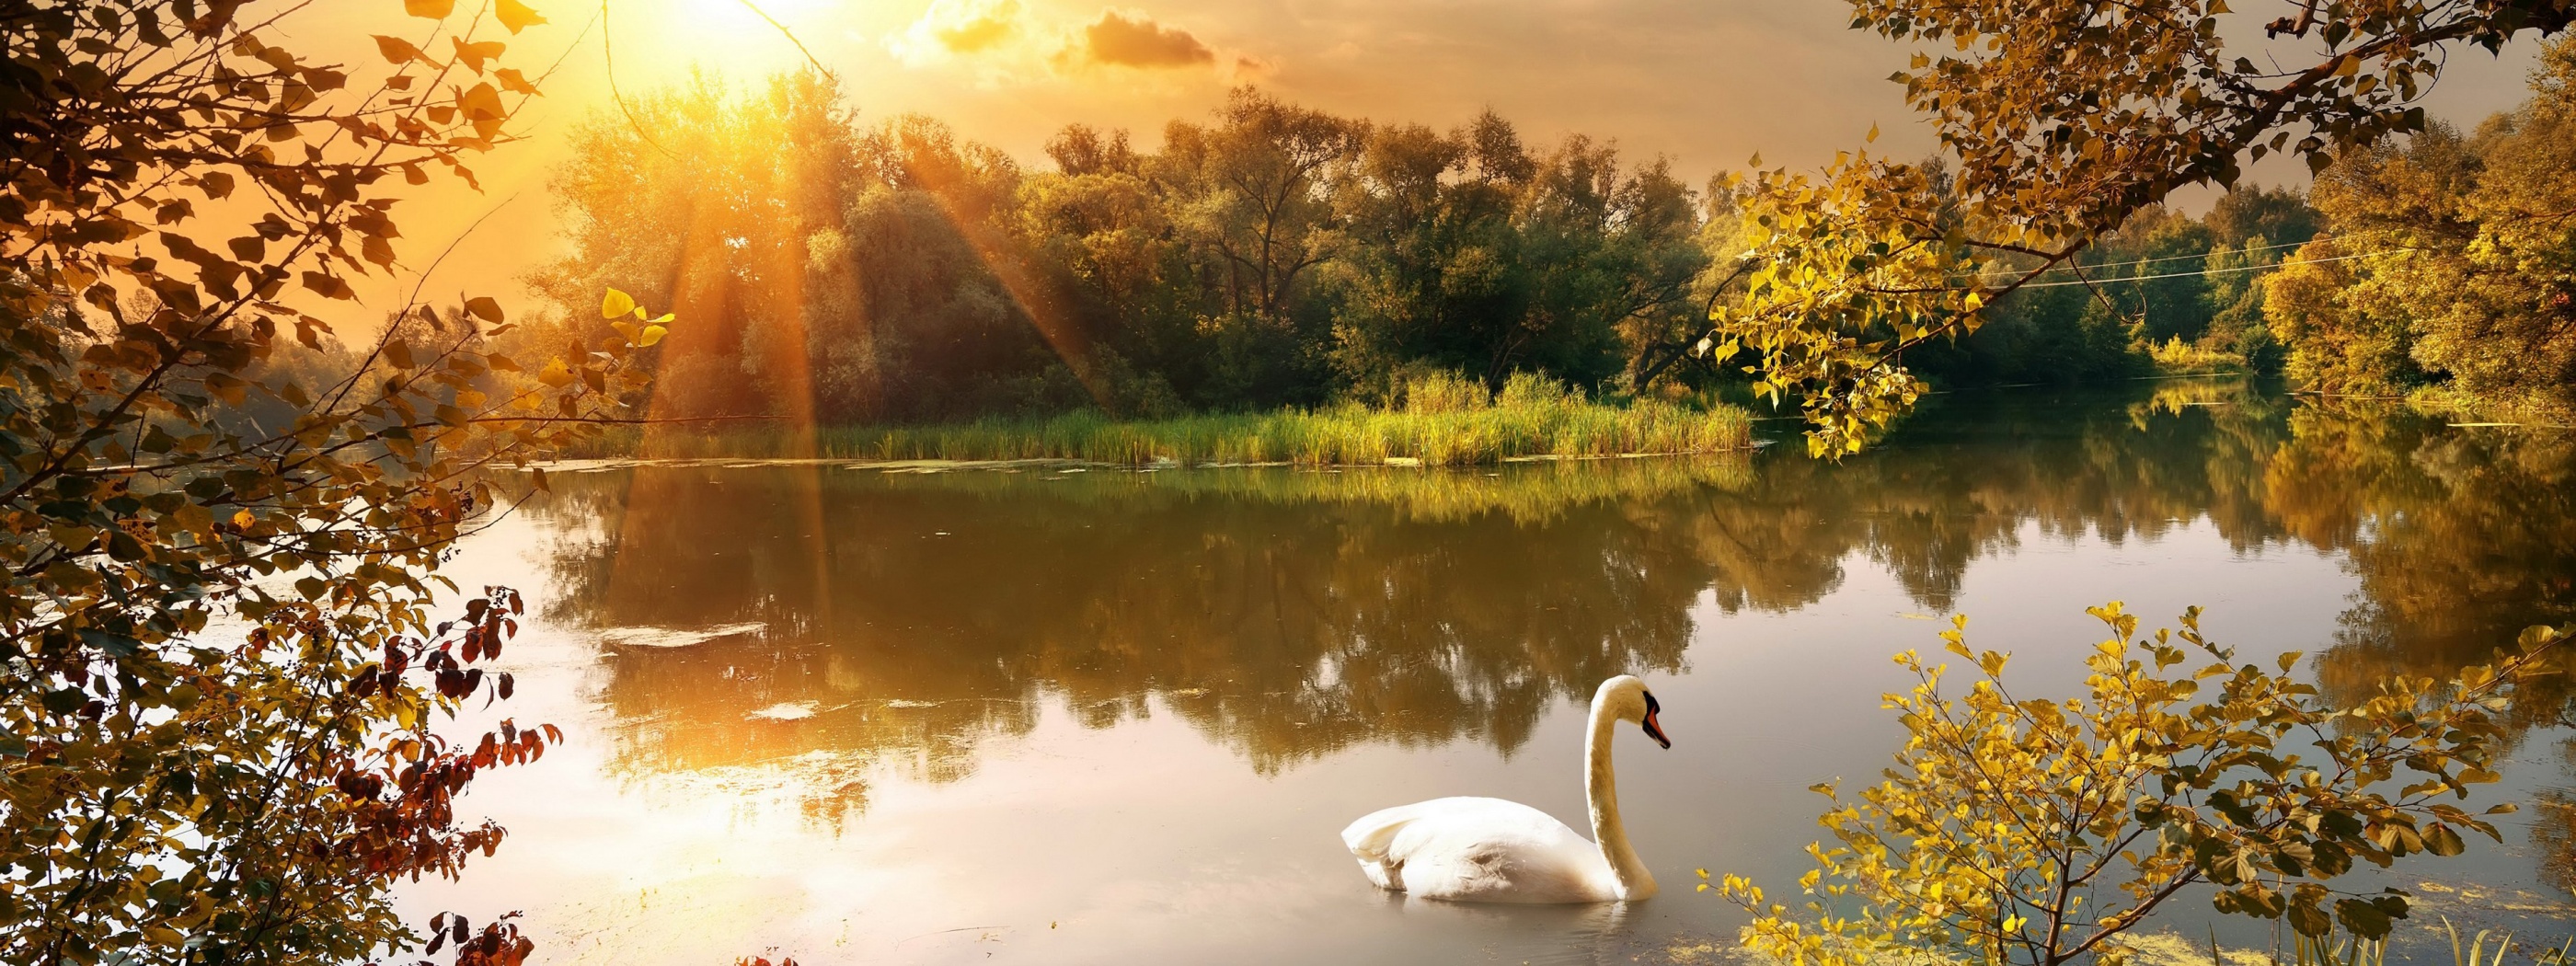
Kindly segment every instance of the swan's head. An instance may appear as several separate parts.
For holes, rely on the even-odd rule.
[[[1596,693],[1595,703],[1612,711],[1618,720],[1638,722],[1645,733],[1661,747],[1669,749],[1672,744],[1661,728],[1658,719],[1660,705],[1641,679],[1626,674],[1606,680]]]

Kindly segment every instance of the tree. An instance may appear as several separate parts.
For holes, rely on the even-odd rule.
[[[1839,844],[1810,846],[1818,867],[1800,881],[1816,920],[1805,923],[1741,877],[1726,876],[1715,887],[1755,913],[1747,944],[1777,958],[1841,965],[1924,949],[1992,962],[2055,965],[2088,956],[2121,961],[2121,936],[2188,887],[2208,883],[2220,911],[2289,922],[2298,936],[2321,942],[2339,926],[2357,938],[2380,940],[2409,908],[2404,892],[2342,893],[2327,884],[2361,861],[2383,866],[2410,854],[2457,855],[2467,831],[2498,838],[2492,824],[2447,802],[2499,777],[2492,769],[2511,746],[2499,712],[2522,676],[2560,672],[2551,650],[2576,632],[2533,626],[2493,666],[2468,668],[2452,683],[2398,675],[2356,704],[2330,704],[2290,674],[2300,655],[2281,654],[2275,673],[2203,638],[2195,607],[2181,618],[2182,631],[2137,638],[2137,620],[2115,603],[2090,610],[2113,630],[2087,660],[2089,700],[2019,700],[2001,679],[2009,657],[1966,647],[1963,616],[1943,636],[1948,651],[1975,662],[1983,675],[1963,697],[1944,694],[1942,671],[1907,651],[1896,659],[1919,680],[1911,693],[1887,698],[1911,736],[1884,781],[1846,802],[1832,784],[1817,786],[1837,804],[1822,820]],[[2185,673],[2176,669],[2204,655],[2209,662]]]
[[[2441,384],[2471,402],[2565,410],[2576,405],[2576,239],[2567,229],[2575,211],[2576,135],[2576,42],[2562,40],[2545,48],[2531,99],[2515,111],[2490,118],[2471,136],[2437,124],[2397,145],[2349,153],[2320,176],[2315,197],[2333,229],[2333,241],[2313,243],[2303,257],[2348,257],[2352,263],[2281,284],[2294,372],[2320,390],[2358,384],[2389,392]]]
[[[1344,220],[1345,246],[1333,267],[1339,299],[1332,352],[1344,378],[1362,397],[1392,400],[1396,385],[1410,368],[1483,369],[1491,354],[1478,350],[1484,331],[1524,312],[1528,292],[1517,267],[1519,237],[1512,224],[1515,198],[1525,190],[1536,168],[1509,123],[1488,111],[1467,127],[1444,136],[1420,125],[1392,125],[1371,130],[1360,157],[1334,180],[1335,202]]]
[[[830,287],[829,267],[812,264],[810,238],[840,227],[840,211],[859,176],[856,139],[835,79],[808,70],[777,76],[761,89],[739,93],[702,74],[684,86],[627,101],[572,131],[574,158],[551,182],[573,253],[535,273],[530,281],[578,327],[604,286],[621,285],[654,304],[668,304],[693,321],[671,345],[640,360],[655,379],[655,405],[663,416],[804,412],[812,405],[806,343],[808,286]],[[566,334],[541,324],[521,338],[543,337],[550,346]]]
[[[2339,156],[2426,125],[2419,99],[2454,44],[2494,49],[2526,30],[2554,34],[2576,18],[2572,0],[2489,0],[2437,5],[2395,5],[2357,0],[2301,0],[2265,29],[2277,47],[2306,42],[2313,57],[2282,68],[2228,55],[2215,1],[2181,0],[2114,5],[2068,0],[2010,7],[1953,0],[1853,0],[1854,26],[1903,42],[1951,47],[1921,54],[1897,75],[1910,104],[1929,116],[1957,169],[1948,191],[1967,216],[1961,225],[1938,224],[1943,193],[1919,166],[1861,154],[1843,156],[1818,177],[1771,169],[1756,175],[1750,209],[1761,230],[1744,303],[1719,306],[1705,345],[1723,355],[1754,352],[1763,395],[1797,395],[1810,422],[1810,447],[1821,454],[1856,450],[1918,397],[1922,386],[1897,360],[1909,347],[1974,331],[1986,305],[2075,257],[2098,237],[2187,184],[2233,185],[2245,162],[2285,151],[2321,170]]]
[[[452,801],[482,769],[532,761],[556,735],[507,722],[472,746],[445,742],[431,724],[470,699],[508,699],[515,683],[482,667],[515,633],[519,596],[489,587],[439,622],[437,563],[456,538],[521,496],[508,468],[618,418],[631,354],[668,330],[630,304],[611,306],[623,330],[529,373],[483,340],[506,329],[498,302],[476,297],[437,313],[413,297],[346,368],[319,379],[287,359],[325,349],[330,303],[354,299],[349,277],[396,270],[394,207],[403,190],[442,171],[471,185],[470,157],[515,139],[507,125],[536,84],[503,61],[505,38],[544,20],[513,0],[456,22],[444,0],[407,0],[412,38],[377,36],[385,72],[326,67],[275,41],[300,3],[66,1],[0,5],[9,58],[0,64],[0,180],[0,562],[10,573],[0,606],[0,957],[10,962],[345,962],[419,946],[386,902],[395,879],[454,871],[499,844],[501,829],[459,825]],[[458,963],[516,963],[529,947],[504,918],[475,933],[462,918],[440,916],[428,952],[454,944]],[[249,418],[254,398],[290,418]]]
[[[1690,286],[1707,264],[1696,197],[1661,160],[1633,170],[1621,164],[1615,146],[1572,135],[1547,154],[1531,157],[1508,122],[1489,112],[1446,136],[1412,124],[1372,130],[1360,158],[1332,180],[1343,222],[1341,245],[1330,266],[1339,300],[1333,347],[1340,369],[1362,396],[1382,396],[1404,372],[1423,369],[1464,371],[1497,393],[1514,372],[1526,370],[1587,386],[1618,377],[1637,345],[1668,329],[1672,317],[1695,305]]]
[[[1324,361],[1317,347],[1330,327],[1312,296],[1312,271],[1329,256],[1338,226],[1325,185],[1331,169],[1356,153],[1366,136],[1365,125],[1282,103],[1248,88],[1235,90],[1212,127],[1176,122],[1167,128],[1165,150],[1157,160],[1156,175],[1176,197],[1177,222],[1224,299],[1226,314],[1215,322],[1221,341],[1218,365],[1241,398],[1268,405],[1316,400],[1311,388]]]
[[[1124,130],[1105,137],[1083,125],[1071,125],[1048,142],[1047,152],[1059,169],[1055,176],[1039,175],[1022,182],[1013,234],[1031,257],[1033,273],[1047,278],[1073,324],[1086,335],[1103,382],[1102,406],[1117,415],[1173,415],[1186,403],[1209,407],[1225,404],[1211,395],[1207,360],[1213,351],[1198,321],[1212,312],[1213,291],[1191,264],[1162,186],[1147,176],[1144,159],[1131,150]]]
[[[1573,135],[1541,163],[1519,211],[1522,266],[1531,278],[1529,308],[1492,342],[1483,374],[1497,389],[1512,370],[1526,366],[1586,385],[1607,381],[1624,369],[1635,334],[1663,328],[1659,323],[1692,306],[1691,285],[1711,261],[1699,244],[1697,200],[1661,158],[1634,171],[1623,170],[1614,147]]]

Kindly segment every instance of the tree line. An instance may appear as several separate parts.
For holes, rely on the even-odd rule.
[[[1578,134],[1538,147],[1492,111],[1450,131],[1340,117],[1240,88],[1205,122],[1174,120],[1151,151],[1128,133],[1068,124],[1032,166],[919,115],[862,124],[832,79],[806,72],[745,92],[704,76],[596,117],[575,135],[576,154],[555,182],[573,251],[531,277],[564,317],[583,318],[602,286],[625,286],[690,320],[654,357],[661,413],[783,413],[831,423],[912,422],[1097,408],[1125,418],[1404,399],[1406,387],[1434,373],[1462,375],[1496,392],[1514,372],[1530,372],[1603,396],[1723,392],[1746,379],[1738,367],[1696,350],[1711,306],[1740,299],[1749,223],[1740,176],[1723,172],[1694,188],[1663,158],[1632,162],[1614,142]],[[2297,190],[2251,188],[2229,193],[2201,218],[2152,207],[2087,250],[2061,278],[2094,283],[2029,289],[2003,298],[1973,336],[1918,348],[1906,363],[1943,383],[2079,382],[2146,374],[2152,345],[2178,340],[2252,368],[2277,368],[2284,353],[2263,322],[2261,273],[2318,232],[2318,218]]]
[[[1417,125],[1370,125],[1238,90],[1209,123],[1173,122],[1159,151],[1139,150],[1127,134],[1069,125],[1046,144],[1048,170],[1036,170],[920,116],[860,126],[831,80],[810,74],[778,78],[755,96],[736,97],[711,79],[633,103],[634,119],[606,115],[577,134],[578,156],[557,182],[575,253],[536,274],[537,286],[576,316],[603,278],[674,303],[689,322],[658,359],[661,399],[693,412],[791,411],[806,399],[826,421],[923,420],[1097,406],[1122,416],[1265,408],[1396,394],[1409,371],[1462,372],[1497,390],[1514,371],[1540,372],[1586,389],[1614,384],[1645,349],[1689,327],[1710,261],[1705,202],[1661,161],[1629,164],[1614,144],[1577,136],[1540,150],[1491,113],[1447,134]]]

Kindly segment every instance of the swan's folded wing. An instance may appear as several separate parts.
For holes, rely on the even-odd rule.
[[[1366,876],[1379,888],[1397,891],[1404,891],[1400,860],[1391,860],[1389,854],[1398,835],[1433,802],[1423,802],[1384,809],[1365,816],[1346,827],[1342,833],[1343,841],[1358,860]]]
[[[1383,861],[1396,836],[1428,807],[1435,805],[1435,800],[1383,809],[1366,815],[1347,826],[1341,834],[1346,845],[1355,856],[1368,861]]]
[[[1593,901],[1605,868],[1597,848],[1553,817],[1522,804],[1494,798],[1451,797],[1385,809],[1362,818],[1346,828],[1342,836],[1370,880],[1383,888],[1428,898],[1518,902]]]

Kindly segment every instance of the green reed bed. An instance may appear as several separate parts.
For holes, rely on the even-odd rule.
[[[1750,447],[1750,418],[1735,407],[1700,409],[1654,400],[1614,404],[1517,379],[1490,403],[1476,392],[1463,400],[1415,390],[1412,403],[1394,410],[1348,404],[1317,410],[1290,409],[1264,414],[1210,414],[1149,421],[1120,421],[1092,411],[1033,419],[988,419],[970,423],[922,426],[825,428],[814,431],[812,457],[875,460],[1070,460],[1118,465],[1271,463],[1318,466],[1417,461],[1426,466],[1476,465],[1529,457],[1591,457],[1722,452]],[[810,455],[787,430],[766,430],[705,435],[664,432],[611,444],[627,455],[680,458]]]
[[[1041,479],[1050,498],[1099,504],[1105,509],[1161,500],[1186,500],[1214,496],[1231,500],[1386,509],[1412,522],[1448,522],[1497,512],[1523,523],[1545,522],[1579,506],[1616,502],[1645,505],[1714,491],[1742,492],[1754,485],[1750,461],[1742,452],[1686,458],[1518,463],[1490,468],[1418,472],[1318,467],[1241,468],[1217,472],[1065,472],[1032,468],[1018,474],[981,467],[930,472],[906,467],[880,473],[836,473],[827,477],[835,485],[922,488],[985,493],[1015,499],[1029,498],[1032,478]]]
[[[1130,423],[1087,412],[1033,420],[986,420],[966,424],[881,428],[833,428],[816,431],[814,455],[831,458],[958,461],[1060,459],[1123,465],[1281,463],[1299,465],[1360,465],[1412,459],[1431,466],[1477,465],[1519,457],[1582,457],[1720,452],[1748,447],[1750,422],[1740,410],[1697,411],[1656,401],[1622,407],[1594,403],[1533,409],[1492,408],[1462,412],[1422,413],[1347,406],[1317,411],[1287,410],[1268,414],[1196,416]],[[785,433],[757,433],[758,438],[655,440],[644,456],[778,455]]]

